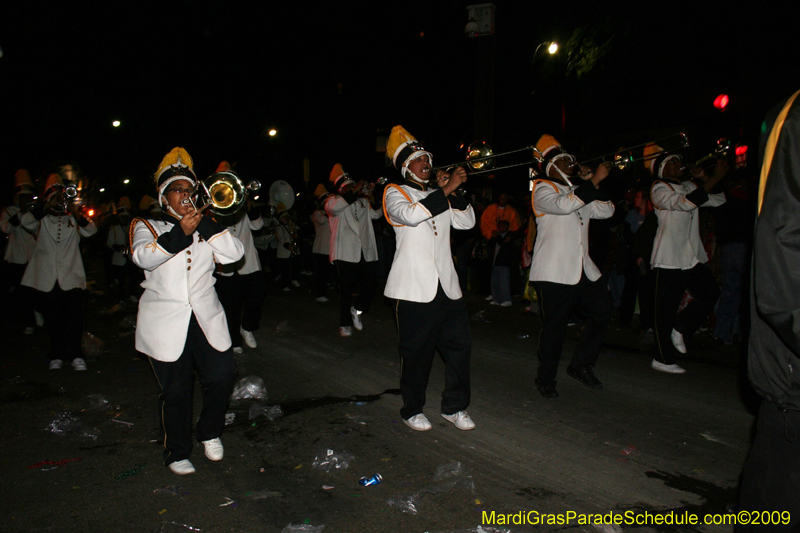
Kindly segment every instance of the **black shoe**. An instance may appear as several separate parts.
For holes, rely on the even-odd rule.
[[[543,382],[538,379],[535,382],[538,390],[543,397],[546,398],[551,399],[559,397],[559,395],[555,388],[556,382]]]
[[[567,374],[591,389],[598,390],[602,390],[604,385],[595,377],[591,366],[587,365],[579,369],[575,369],[571,366],[567,366]]]

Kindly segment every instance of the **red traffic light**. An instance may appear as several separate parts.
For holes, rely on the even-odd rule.
[[[722,110],[725,109],[729,102],[729,98],[726,94],[721,94],[716,97],[713,104],[715,108]]]

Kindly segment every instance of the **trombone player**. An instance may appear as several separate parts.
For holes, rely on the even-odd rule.
[[[155,174],[159,203],[164,207],[163,220],[134,219],[131,224],[131,254],[133,262],[145,270],[144,292],[139,302],[136,332],[136,349],[148,356],[159,385],[164,436],[164,464],[177,475],[193,474],[195,469],[189,458],[192,450],[192,395],[195,368],[199,374],[203,396],[203,409],[195,428],[195,438],[203,444],[208,460],[217,461],[223,459],[223,447],[220,438],[224,425],[224,416],[233,387],[235,369],[226,317],[214,287],[215,263],[230,264],[240,259],[244,254],[243,244],[222,225],[203,215],[204,208],[197,210],[190,199],[198,184],[190,155],[182,148],[176,148],[164,157]]]
[[[534,283],[542,309],[543,320],[538,349],[539,368],[536,386],[541,395],[547,398],[557,398],[556,379],[565,331],[572,313],[576,312],[586,319],[586,324],[566,373],[591,389],[601,390],[604,385],[595,377],[593,368],[597,360],[612,308],[611,300],[600,271],[589,256],[589,224],[591,219],[606,219],[613,215],[614,207],[607,192],[598,187],[609,174],[608,164],[602,162],[593,173],[588,167],[576,165],[574,156],[565,152],[555,138],[544,134],[537,143],[536,148],[540,155],[539,167],[546,177],[535,181],[532,196],[533,214],[536,218],[537,234],[529,278]],[[573,181],[576,177],[580,180],[576,186]]]
[[[385,296],[395,299],[400,353],[402,362],[400,383],[403,400],[401,415],[405,424],[417,431],[431,430],[432,425],[423,412],[426,399],[426,390],[436,348],[440,351],[445,364],[445,385],[441,402],[441,416],[461,430],[471,430],[476,427],[466,410],[471,400],[470,363],[472,340],[466,308],[453,262],[450,246],[450,228],[471,229],[476,221],[474,210],[465,198],[454,193],[467,177],[462,167],[449,174],[439,170],[436,177],[439,189],[430,190],[432,156],[401,126],[394,126],[387,143],[387,153],[404,179],[401,185],[390,184],[384,191],[384,209],[387,221],[394,227],[397,239],[397,248],[384,292]]]

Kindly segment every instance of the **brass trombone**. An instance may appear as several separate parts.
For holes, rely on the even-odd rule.
[[[538,160],[534,154],[535,146],[526,146],[522,148],[505,152],[498,154],[494,154],[491,147],[488,143],[481,141],[477,141],[470,144],[467,149],[467,160],[447,165],[434,167],[431,172],[435,173],[440,170],[449,170],[459,166],[464,167],[468,167],[468,175],[474,175],[522,166],[528,166]],[[533,159],[525,161],[507,165],[496,167],[496,159],[510,155],[519,153],[531,150]]]
[[[622,171],[624,171],[631,167],[633,163],[640,161],[649,161],[658,157],[663,154],[686,148],[690,145],[689,140],[686,134],[680,132],[666,137],[661,138],[651,142],[643,143],[627,148],[621,148],[615,152],[603,155],[579,162],[573,163],[573,166],[582,166],[593,167],[602,163],[608,163]],[[650,144],[658,144],[668,140],[673,140],[677,136],[679,144],[678,148],[664,149],[654,153],[637,157],[633,157],[633,150],[641,148],[641,149]]]

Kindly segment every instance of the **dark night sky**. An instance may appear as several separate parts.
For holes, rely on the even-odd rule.
[[[37,178],[59,161],[72,160],[89,176],[111,185],[127,175],[143,188],[163,155],[175,145],[185,146],[194,157],[199,175],[211,173],[222,158],[237,163],[242,174],[268,183],[275,179],[300,180],[304,155],[311,159],[312,182],[323,180],[336,161],[358,177],[371,178],[382,171],[382,155],[375,153],[376,136],[399,123],[424,141],[442,163],[461,159],[459,143],[472,140],[476,88],[494,79],[494,134],[490,140],[498,152],[533,144],[541,133],[554,133],[572,151],[612,151],[620,144],[634,145],[662,132],[687,131],[700,151],[711,150],[712,140],[724,136],[752,143],[766,111],[800,86],[796,59],[787,59],[792,41],[788,17],[766,3],[738,10],[729,2],[666,3],[530,2],[497,0],[496,36],[469,40],[463,37],[467,2],[456,0],[352,3],[200,2],[187,0],[158,2],[62,2],[60,7],[35,2],[4,7],[0,24],[0,86],[3,134],[0,167],[10,181],[16,168],[25,167]],[[581,80],[566,74],[565,55],[547,58],[540,52],[532,69],[531,58],[538,42],[554,39],[564,44],[575,28],[586,28],[601,38],[612,38],[609,52]],[[722,92],[731,95],[731,105],[724,114],[712,109],[713,97]],[[263,134],[268,127],[279,128],[279,138],[270,140]],[[562,102],[566,113],[565,131],[561,131]],[[117,130],[109,125],[115,118],[124,124]]]

